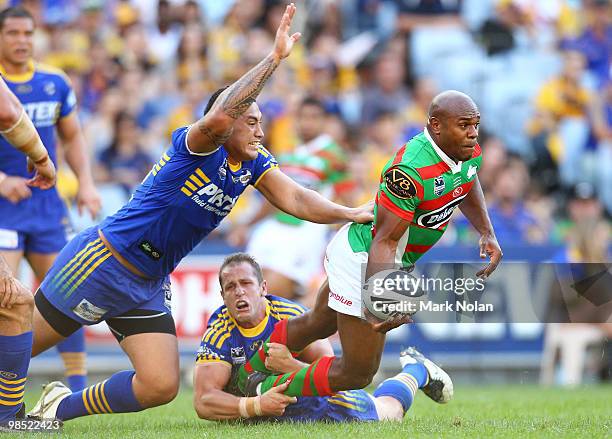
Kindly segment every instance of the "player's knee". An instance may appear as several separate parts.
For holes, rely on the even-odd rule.
[[[152,405],[161,405],[169,403],[177,396],[179,388],[179,382],[180,380],[178,374],[175,376],[171,376],[170,375],[160,378],[148,381],[146,385],[148,396],[148,398]]]
[[[20,300],[19,304],[14,305],[9,309],[6,308],[2,310],[2,317],[8,322],[16,326],[19,330],[26,331],[31,330],[32,324],[32,319],[34,307],[34,300],[32,294],[27,290],[20,294],[24,295]]]

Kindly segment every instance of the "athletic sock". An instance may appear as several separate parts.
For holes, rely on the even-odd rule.
[[[335,357],[329,356],[320,358],[309,366],[292,373],[268,377],[262,382],[258,393],[262,394],[272,388],[282,384],[290,379],[290,384],[284,394],[290,396],[330,396],[334,394],[330,388],[329,379],[329,369]],[[244,391],[244,387],[240,388]]]
[[[87,383],[86,366],[86,358],[84,334],[84,328],[79,329],[63,341],[57,345],[57,349],[61,356],[64,363],[66,380],[71,391],[76,392],[85,388]]]
[[[419,363],[407,364],[399,374],[382,382],[377,388],[373,394],[374,397],[384,396],[388,396],[398,400],[401,404],[405,414],[412,404],[415,396],[418,389],[424,386],[427,382],[428,376],[427,371],[423,364]]]
[[[134,394],[133,390],[132,379],[135,373],[133,370],[117,372],[107,380],[72,394],[62,400],[58,407],[56,418],[63,420],[68,420],[79,417],[95,414],[118,413],[137,412],[143,409]]]
[[[26,378],[31,355],[33,337],[31,331],[15,336],[8,336],[0,335],[0,423],[5,422],[14,418],[21,408],[23,401]]]

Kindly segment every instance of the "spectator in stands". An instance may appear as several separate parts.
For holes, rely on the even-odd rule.
[[[397,29],[403,33],[408,33],[417,27],[424,26],[454,26],[461,25],[462,21],[460,15],[461,0],[451,0],[447,1],[441,0],[393,0],[398,10]]]
[[[424,124],[427,119],[429,106],[432,100],[440,91],[435,83],[432,79],[425,77],[417,78],[414,83],[412,95],[413,99],[411,104],[405,110],[402,115],[403,121],[403,137],[406,141],[423,131]]]
[[[153,160],[143,151],[139,142],[141,137],[140,132],[134,117],[125,112],[121,112],[116,116],[114,128],[114,138],[110,146],[101,153],[99,157],[99,165],[96,170],[96,177],[99,182],[114,182],[119,184],[124,188],[127,193],[131,193],[133,188],[142,181],[147,174],[153,164]]]
[[[610,72],[612,57],[612,2],[609,0],[583,0],[586,12],[585,17],[588,23],[582,34],[570,45],[574,47],[578,50],[585,56],[588,70],[593,74],[598,84],[602,84],[610,78]]]
[[[500,170],[493,188],[493,202],[489,204],[489,215],[499,241],[502,245],[508,246],[519,243],[535,243],[542,242],[546,233],[537,222],[533,214],[527,210],[523,202],[525,192],[530,183],[529,175],[526,167],[523,162],[518,159],[512,159]]]
[[[612,78],[604,84],[600,92],[594,96],[593,103],[591,110],[591,116],[593,132],[596,144],[596,185],[601,199],[609,213],[612,214],[612,173],[610,169],[612,162]]]
[[[562,73],[546,83],[540,90],[535,100],[536,114],[531,126],[533,145],[537,159],[535,165],[536,171],[544,173],[549,172],[556,166],[562,183],[567,186],[575,184],[580,178],[583,171],[584,152],[588,137],[589,127],[587,118],[591,97],[589,90],[582,84],[585,62],[583,55],[576,51],[565,51],[564,56],[564,63]],[[548,188],[554,188],[556,184],[552,177],[546,177],[552,181],[546,182]]]
[[[381,113],[390,112],[398,113],[405,111],[411,102],[410,92],[405,84],[406,78],[406,72],[405,65],[398,59],[390,54],[383,52],[376,61],[374,69],[374,79],[372,84],[365,87],[363,91],[362,116],[362,121],[366,123],[370,123],[376,119]]]

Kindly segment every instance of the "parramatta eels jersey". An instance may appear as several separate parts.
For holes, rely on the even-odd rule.
[[[473,186],[475,177],[481,165],[482,157],[480,145],[476,145],[472,157],[467,161],[455,163],[438,147],[425,128],[423,133],[416,136],[399,150],[383,169],[375,206],[373,223],[365,224],[351,224],[349,231],[349,242],[354,252],[368,252],[376,231],[376,218],[378,206],[383,206],[411,224],[398,243],[395,263],[409,266],[413,264],[440,239],[447,227],[452,213],[466,196]]]
[[[248,185],[256,186],[260,179],[270,170],[278,167],[276,160],[264,147],[260,147],[257,159],[232,165],[223,146],[208,154],[192,153],[187,146],[187,134],[189,127],[183,127],[173,131],[171,147],[154,166],[143,182],[139,185],[127,204],[101,224],[100,228],[112,246],[127,260],[146,275],[152,278],[161,278],[171,273],[181,260],[227,216]]]
[[[10,89],[17,97],[22,104],[26,112],[33,122],[52,160],[56,166],[56,134],[55,130],[58,120],[70,114],[76,108],[76,98],[67,77],[61,70],[36,63],[30,62],[28,72],[21,74],[7,74],[0,65],[0,73]],[[30,222],[41,218],[32,218],[32,211],[27,207],[41,198],[57,200],[59,215],[65,216],[65,207],[60,201],[56,189],[42,190],[31,187],[32,197],[21,201],[16,205],[11,203],[6,199],[0,197],[0,209],[6,208],[11,209],[12,215],[3,215],[2,224],[5,228],[7,220],[21,227]],[[8,143],[4,138],[0,136],[0,170],[8,175],[29,178],[34,174],[27,173],[26,156]],[[46,216],[45,221],[54,220]]]
[[[204,334],[197,354],[196,363],[215,362],[226,362],[236,370],[255,354],[272,332],[276,323],[305,313],[307,309],[301,305],[284,298],[272,295],[265,296],[266,304],[266,316],[255,328],[241,328],[230,314],[226,306],[222,306],[212,313],[207,326],[207,330]],[[228,389],[232,393],[237,389]]]

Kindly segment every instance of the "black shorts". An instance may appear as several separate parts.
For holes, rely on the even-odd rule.
[[[166,333],[176,336],[175,324],[171,314],[157,311],[142,309],[135,309],[118,316],[105,320],[115,338],[120,342],[128,336],[143,333]],[[81,323],[67,316],[52,305],[40,290],[35,295],[35,305],[43,317],[52,328],[64,337],[68,337],[82,326]]]

